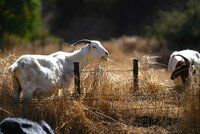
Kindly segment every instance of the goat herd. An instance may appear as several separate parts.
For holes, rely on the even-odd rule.
[[[27,101],[31,99],[31,97],[47,97],[58,93],[58,90],[63,89],[65,93],[68,89],[73,80],[74,72],[73,73],[74,66],[73,62],[79,62],[80,68],[80,72],[87,65],[95,61],[100,60],[105,60],[109,57],[109,53],[102,45],[99,41],[83,39],[76,42],[69,46],[73,46],[82,43],[87,44],[79,50],[74,51],[69,53],[60,51],[53,53],[49,55],[23,55],[16,60],[8,69],[11,75],[13,82],[14,97],[16,101],[19,101],[20,95],[22,95],[22,101]],[[171,74],[171,79],[173,80],[180,76],[182,81],[184,85],[192,83],[197,75],[200,68],[200,55],[197,51],[191,50],[183,50],[181,51],[176,51],[171,54],[168,65],[168,69]],[[52,134],[53,132],[47,123],[43,121],[43,122],[38,123],[18,118],[6,118],[1,122],[0,127],[0,133],[10,133],[14,132],[25,133],[29,130],[33,133],[43,133]]]

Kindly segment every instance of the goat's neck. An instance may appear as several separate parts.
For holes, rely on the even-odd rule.
[[[71,61],[74,62],[79,62],[80,70],[81,70],[88,64],[88,60],[87,55],[86,55],[80,50],[76,50],[78,51],[74,51],[72,55],[69,57],[71,57]]]

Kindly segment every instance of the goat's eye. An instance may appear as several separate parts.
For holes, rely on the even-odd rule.
[[[96,46],[92,46],[92,48],[96,48]]]

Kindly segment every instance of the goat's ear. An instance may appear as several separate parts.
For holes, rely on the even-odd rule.
[[[171,80],[173,80],[182,75],[186,76],[187,74],[185,73],[188,73],[187,68],[188,70],[188,65],[181,65],[180,67],[176,68],[173,72],[171,76]]]
[[[97,47],[95,45],[90,43],[88,46],[89,46],[89,49],[92,49]]]

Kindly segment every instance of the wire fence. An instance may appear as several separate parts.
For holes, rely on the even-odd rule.
[[[110,104],[114,104],[110,107],[111,110],[116,108],[114,107],[116,107],[115,103],[118,104],[117,102],[123,102],[124,108],[129,107],[127,110],[127,118],[129,119],[134,117],[133,126],[140,127],[149,127],[154,125],[167,127],[167,129],[174,133],[182,133],[181,129],[176,126],[181,123],[185,115],[185,109],[187,109],[190,104],[189,104],[188,100],[196,100],[196,101],[200,100],[200,92],[199,88],[195,89],[196,91],[195,92],[191,90],[190,91],[186,91],[186,89],[180,93],[171,92],[170,94],[160,94],[156,93],[152,94],[143,94],[136,92],[140,90],[139,77],[138,79],[139,70],[144,68],[138,65],[138,60],[134,59],[133,60],[133,65],[132,69],[123,70],[97,70],[97,72],[109,72],[116,73],[120,72],[124,73],[125,72],[130,74],[128,75],[132,75],[131,81],[129,81],[132,87],[131,89],[133,90],[133,94],[127,94],[126,92],[126,96],[120,95],[120,97],[115,95],[116,94],[110,94],[106,97],[104,93],[102,96],[104,96],[103,99],[97,97],[97,96],[102,95],[98,94],[92,93],[92,97],[88,97],[89,96],[87,93],[87,97],[83,99],[84,101],[89,102],[87,101],[92,101],[97,104],[100,103],[105,100],[109,102]],[[166,68],[166,65],[154,63],[143,63],[144,66],[145,64],[147,70],[158,66],[162,68]],[[81,73],[96,73],[93,71],[82,71]],[[77,90],[81,90],[81,87],[76,86],[75,89]],[[168,87],[170,86],[173,87],[169,84]],[[197,104],[198,107],[198,105],[196,102],[195,105]],[[75,79],[77,78],[76,76]]]

